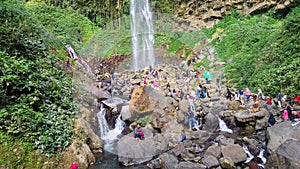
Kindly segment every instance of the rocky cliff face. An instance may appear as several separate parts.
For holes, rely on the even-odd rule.
[[[236,10],[240,13],[247,15],[254,13],[259,13],[266,10],[273,8],[276,10],[282,10],[287,9],[294,6],[298,4],[297,0],[284,0],[286,1],[280,0],[205,0],[201,1],[197,0],[191,0],[186,2],[184,1],[180,4],[180,8],[177,11],[176,16],[181,19],[187,24],[188,24],[190,29],[197,29],[203,27],[211,27],[227,14],[233,12],[231,11]]]

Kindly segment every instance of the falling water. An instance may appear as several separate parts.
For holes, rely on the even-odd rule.
[[[133,53],[132,63],[132,67],[135,71],[136,70],[147,67],[148,66],[153,66],[155,61],[154,53],[153,51],[154,37],[154,33],[152,19],[152,14],[150,10],[149,1],[150,0],[131,0],[130,6],[131,24],[132,47]]]
[[[126,123],[121,120],[121,116],[120,114],[116,120],[115,128],[110,130],[108,126],[108,124],[105,118],[106,110],[103,106],[101,103],[100,111],[97,115],[99,123],[100,135],[101,138],[104,142],[104,150],[114,153],[115,151],[115,144],[117,140],[118,142],[118,136],[120,135],[124,128],[125,124]]]
[[[233,134],[231,133],[233,133],[232,129],[228,128],[226,124],[222,119],[218,117],[219,123],[219,130],[225,132]]]

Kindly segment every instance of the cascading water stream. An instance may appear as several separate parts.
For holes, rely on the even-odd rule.
[[[153,66],[155,61],[154,52],[153,53],[154,36],[154,32],[152,18],[152,14],[150,10],[149,0],[131,0],[130,3],[131,26],[132,46],[133,55],[132,62],[132,67],[135,71],[136,70],[147,67],[148,66]]]
[[[120,114],[116,120],[115,128],[110,130],[107,122],[105,118],[106,110],[103,106],[102,104],[101,104],[99,113],[97,115],[99,123],[100,135],[101,138],[104,142],[104,150],[109,152],[114,153],[115,149],[115,144],[124,128],[125,124],[126,123],[121,120],[121,116]]]
[[[226,133],[231,133],[232,134],[233,133],[232,129],[228,128],[226,124],[222,119],[218,117],[219,125],[219,131],[228,132]]]

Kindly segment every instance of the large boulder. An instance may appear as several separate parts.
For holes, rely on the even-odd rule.
[[[140,164],[151,160],[156,154],[153,138],[153,134],[151,129],[147,128],[142,128],[145,134],[145,140],[141,140],[139,141],[134,138],[133,133],[131,133],[123,137],[119,140],[117,148],[118,152],[119,162],[126,166],[137,164]]]
[[[267,146],[267,150],[271,153],[275,152],[279,146],[287,140],[292,139],[300,140],[300,125],[292,126],[290,121],[284,121],[286,122],[278,123],[277,123],[273,126],[268,128],[267,131],[268,142]]]
[[[287,140],[279,146],[275,152],[270,156],[269,156],[267,161],[266,168],[285,168],[296,169],[300,168],[300,160],[299,162],[300,156],[299,148],[300,146],[300,141],[298,140],[294,140],[290,139],[288,140]]]
[[[97,153],[102,152],[103,144],[103,142],[98,135],[96,135],[94,131],[92,129],[89,123],[84,120],[83,118],[78,118],[76,122],[76,132],[81,132],[81,128],[86,135],[87,136],[86,141],[88,144],[91,150],[95,153]],[[79,134],[81,133],[77,133]]]
[[[130,104],[129,108],[130,112],[132,115],[138,113],[148,112],[151,107],[151,105],[149,95],[145,90],[144,87],[139,87],[135,89],[134,89],[131,95]]]
[[[262,110],[255,113],[250,113],[249,110],[242,111],[235,114],[235,116],[237,120],[237,121],[242,122],[247,122],[256,121],[254,120],[262,118],[264,117],[268,115],[269,115],[268,111],[267,111],[264,109],[262,109]]]
[[[166,153],[164,153],[159,156],[160,162],[162,169],[176,169],[178,165],[178,161],[177,157],[176,157],[172,154]]]
[[[247,156],[243,149],[240,145],[236,144],[231,144],[233,145],[221,146],[221,151],[223,155],[224,158],[230,159],[233,161],[231,162],[237,163],[245,161],[247,158]]]
[[[204,130],[207,130],[212,132],[216,130],[219,125],[218,117],[211,113],[208,113],[205,118],[205,123],[203,127]]]

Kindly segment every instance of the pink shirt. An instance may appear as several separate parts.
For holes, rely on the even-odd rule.
[[[245,92],[247,97],[248,94],[248,96],[251,95],[251,92],[247,87]]]

